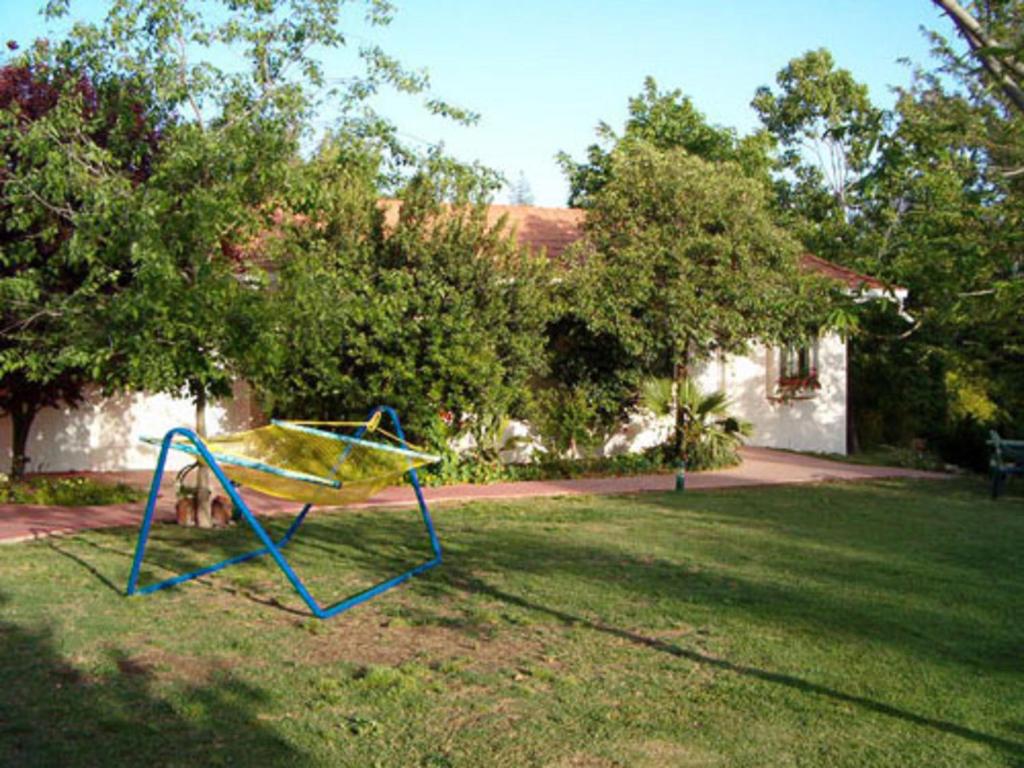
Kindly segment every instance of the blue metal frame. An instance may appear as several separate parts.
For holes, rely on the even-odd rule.
[[[256,518],[201,439],[191,430],[179,427],[169,430],[163,439],[142,523],[126,592],[128,596],[149,594],[264,555],[270,554],[315,617],[325,619],[337,615],[378,595],[441,563],[442,555],[440,544],[419,482],[416,469],[411,467],[409,474],[435,557],[399,575],[326,607],[321,607],[292,568],[281,551],[292,540],[313,505],[308,504],[304,506],[281,539],[274,542]],[[205,567],[139,588],[138,580],[155,513],[157,497],[161,485],[168,452],[174,439],[179,436],[189,441],[194,447],[196,454],[202,458],[263,545],[262,547]],[[380,412],[390,418],[395,434],[407,449],[408,445],[397,414],[392,407],[380,405],[371,411],[367,422]],[[367,431],[364,425],[353,437],[358,440]]]

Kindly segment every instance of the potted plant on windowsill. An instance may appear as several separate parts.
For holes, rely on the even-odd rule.
[[[780,376],[776,383],[775,395],[769,399],[775,402],[785,403],[793,401],[810,399],[816,396],[821,387],[816,369],[812,368],[805,375],[789,376]]]

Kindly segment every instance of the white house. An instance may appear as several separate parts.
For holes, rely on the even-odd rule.
[[[752,445],[841,454],[846,452],[848,409],[847,347],[840,337],[828,333],[811,348],[782,350],[753,346],[748,355],[725,357],[708,362],[696,374],[703,391],[724,390],[732,402],[732,413],[753,423]],[[84,470],[106,471],[151,468],[155,459],[153,449],[140,443],[140,435],[160,435],[173,426],[194,424],[194,407],[188,399],[138,393],[109,398],[93,396],[76,409],[46,409],[36,417],[29,439],[30,472],[48,472]],[[493,222],[506,215],[520,242],[545,251],[549,258],[557,261],[579,236],[584,213],[576,209],[494,205],[489,212]],[[260,423],[261,418],[242,383],[237,385],[234,399],[213,405],[208,411],[208,429],[211,434],[242,429]],[[879,281],[807,254],[803,259],[803,267],[843,282],[849,289],[867,296],[905,298],[902,289],[891,290]],[[608,444],[606,451],[639,450],[656,442],[662,429],[638,417]],[[0,421],[0,468],[10,465],[11,429],[9,417]],[[172,467],[185,463],[184,457],[171,456]]]

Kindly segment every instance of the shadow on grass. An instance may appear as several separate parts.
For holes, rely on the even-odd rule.
[[[97,542],[79,534],[73,540],[75,546],[84,546],[97,553],[106,556],[113,555],[121,559],[125,566],[122,573],[106,573],[80,554],[73,551],[61,537],[52,537],[46,540],[47,549],[75,563],[96,578],[103,586],[121,596],[125,596],[128,572],[135,553],[123,548]],[[274,597],[265,597],[237,585],[229,579],[209,577],[195,580],[195,584],[210,590],[214,590],[258,604],[298,616],[309,617],[309,610],[289,606]],[[198,567],[197,560],[186,556],[177,558],[173,562],[154,566],[150,562],[150,567],[160,571],[164,579]],[[205,551],[216,555],[222,552],[215,546],[206,546]],[[119,584],[112,579],[123,579]],[[104,535],[110,531],[103,530]]]
[[[1020,671],[1019,641],[1004,630],[986,633],[975,611],[949,609],[947,582],[952,564],[939,557],[908,576],[904,570],[836,555],[802,536],[750,552],[751,541],[735,545],[718,538],[711,545],[688,542],[680,531],[679,556],[644,556],[634,547],[619,546],[616,531],[603,541],[580,541],[570,532],[547,532],[540,526],[523,527],[514,523],[503,529],[466,529],[447,545],[445,565],[431,581],[444,580],[451,567],[478,573],[498,572],[522,579],[542,578],[555,583],[574,582],[575,601],[599,600],[629,615],[635,598],[675,602],[674,612],[688,612],[692,606],[709,606],[719,611],[776,625],[801,626],[814,633],[841,641],[851,637],[901,649],[921,658],[934,658],[997,671]],[[404,548],[397,553],[396,542],[415,541],[415,525],[392,518],[379,518],[371,526],[362,521],[340,517],[310,523],[307,546],[336,560],[338,567],[378,575],[403,569],[414,557]],[[987,580],[977,595],[969,584],[975,608],[995,609],[1014,601],[1013,582],[998,584]],[[846,544],[856,547],[855,531],[851,531]],[[755,558],[760,572],[745,568]],[[717,511],[706,511],[720,523]],[[577,588],[591,584],[593,591]]]
[[[670,642],[579,616],[508,593],[470,576],[451,576],[452,580],[468,592],[484,595],[524,609],[541,613],[557,619],[624,640],[639,646],[744,677],[783,686],[806,693],[853,705],[868,711],[962,738],[1008,752],[1011,756],[1024,758],[1024,744],[971,729],[957,724],[907,711],[879,701],[846,693],[794,676],[734,663],[724,659],[711,657],[694,650],[682,647]]]
[[[799,625],[821,636],[860,639],[904,649],[919,657],[949,660],[998,671],[1020,670],[1019,641],[1005,632],[984,632],[975,612],[950,610],[947,592],[965,558],[943,551],[956,543],[943,541],[941,549],[922,548],[908,565],[905,550],[920,543],[920,524],[948,525],[965,510],[930,511],[931,497],[927,492],[885,544],[893,550],[883,555],[873,548],[880,536],[874,524],[884,512],[851,510],[842,485],[825,490],[825,500],[834,505],[830,520],[823,523],[819,512],[794,510],[785,498],[766,501],[746,490],[740,503],[720,493],[631,497],[620,502],[638,508],[661,507],[655,524],[665,527],[667,538],[678,537],[678,556],[646,556],[618,542],[630,529],[614,530],[599,541],[580,540],[572,528],[550,532],[529,519],[512,521],[501,529],[470,526],[458,531],[447,544],[446,564],[428,583],[444,583],[449,565],[475,573],[500,572],[525,578],[566,579],[601,590],[604,600],[628,613],[633,596],[675,602],[681,612],[696,604],[774,624]],[[431,556],[418,515],[392,512],[327,514],[308,520],[285,553],[324,604],[344,595],[354,580],[365,586],[405,570]],[[244,526],[203,534],[166,525],[157,532],[146,562],[152,580],[184,572],[256,546],[256,537]],[[97,531],[87,538],[77,537],[74,549],[54,543],[52,547],[90,572],[107,587],[121,593],[133,553],[122,532]],[[309,615],[302,602],[291,594],[284,577],[268,558],[248,568],[264,568],[277,596],[258,593],[232,577],[233,569],[198,581],[201,585],[297,615]],[[1003,580],[953,586],[968,591],[974,607],[994,611],[1011,599],[1016,581],[1006,572]],[[124,562],[124,574],[102,573],[81,552],[78,542],[118,556]],[[970,563],[983,562],[987,544],[1002,552],[1014,538],[986,536],[957,546],[978,549]],[[687,537],[688,524],[720,527],[711,543]],[[774,529],[772,538],[729,535],[736,525]],[[280,535],[289,522],[283,518],[264,521],[273,535]],[[1006,571],[1005,565],[989,556],[989,576]],[[576,506],[569,516],[582,523],[588,511]],[[856,554],[863,545],[871,547],[871,557]],[[755,559],[761,576],[745,569]],[[587,591],[573,590],[579,599],[588,600]],[[421,576],[412,588],[424,589]],[[899,493],[890,502],[902,505]]]
[[[612,530],[599,541],[581,540],[572,527],[548,531],[540,522],[596,520],[584,507],[533,519],[529,510],[502,527],[463,525],[452,537],[444,566],[431,577],[413,582],[413,589],[427,595],[441,588],[480,595],[625,640],[634,645],[745,677],[855,706],[862,710],[979,743],[1024,759],[1024,744],[789,675],[719,659],[616,625],[629,624],[628,594],[673,601],[684,615],[694,604],[778,624],[800,623],[819,636],[846,635],[904,648],[916,657],[950,659],[975,667],[1019,670],[1019,656],[999,645],[1014,639],[1006,626],[990,638],[971,611],[957,612],[941,599],[945,587],[941,579],[963,560],[951,557],[946,543],[917,550],[913,561],[923,577],[907,580],[900,568],[882,575],[852,559],[839,568],[827,548],[833,544],[856,551],[860,547],[895,560],[919,534],[920,526],[969,524],[973,495],[943,507],[929,492],[920,498],[882,487],[877,498],[870,493],[844,500],[845,488],[817,491],[834,506],[832,519],[823,524],[821,509],[799,509],[784,497],[767,503],[749,491],[739,502],[722,494],[691,495],[679,501],[652,496],[620,502],[637,508],[661,506],[656,518],[630,523],[667,525],[666,536],[679,538],[678,555],[646,558],[619,543],[629,530]],[[421,557],[422,523],[410,516],[379,513],[328,515],[309,521],[294,543],[296,556],[322,577],[354,571],[375,578],[399,571]],[[739,561],[753,557],[782,572],[794,558],[805,559],[800,568],[836,568],[827,574],[828,590],[800,588],[802,583],[765,578],[738,579]],[[517,596],[521,589],[494,586],[479,576],[488,572],[505,574],[516,580],[541,578],[595,589],[572,589],[572,604],[545,605],[543,600]],[[756,548],[729,540],[730,525],[770,526],[787,541],[783,545]],[[238,541],[254,539],[247,530],[215,534],[202,546],[202,556],[225,556]],[[686,538],[684,515],[700,516],[700,521],[722,527],[715,539],[700,546]],[[990,603],[1013,600],[1014,579],[988,585]],[[1008,537],[987,531],[971,544],[982,557],[987,543],[1001,553]],[[888,541],[873,525],[895,510],[905,518]],[[195,567],[198,552],[167,553],[173,566]],[[107,584],[112,583],[81,558],[72,558]],[[889,508],[856,509],[873,501],[885,501]],[[596,611],[619,614],[619,620],[593,617]],[[230,586],[230,576],[218,576],[210,582]],[[890,604],[880,597],[898,594],[901,602]],[[124,551],[125,570],[132,552]]]
[[[179,686],[165,696],[157,692],[156,669],[108,645],[94,671],[73,664],[57,651],[58,640],[46,626],[24,627],[6,620],[0,622],[0,765],[12,766],[187,765],[247,765],[284,766],[304,764],[306,756],[272,731],[259,718],[259,708],[268,702],[264,693],[221,671]]]

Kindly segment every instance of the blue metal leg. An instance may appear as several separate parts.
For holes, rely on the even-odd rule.
[[[141,527],[127,589],[128,596],[147,594],[173,586],[267,554],[272,557],[315,617],[324,619],[337,615],[384,592],[441,563],[441,548],[415,469],[410,469],[412,483],[434,555],[432,559],[401,574],[324,608],[318,604],[280,551],[289,543],[304,521],[312,505],[306,504],[278,542],[273,541],[211,455],[203,442],[190,429],[176,428],[169,431],[163,440]],[[190,441],[261,542],[262,547],[205,567],[139,589],[138,580],[150,533],[158,494],[169,449],[175,437],[179,435]],[[388,406],[379,406],[371,412],[371,417],[380,410],[390,417],[396,434],[404,445],[408,446],[396,412]],[[365,431],[364,427],[356,434],[360,438]]]
[[[313,504],[306,504],[292,523],[287,531],[277,543],[279,547],[285,547],[290,541],[305,519]]]
[[[415,469],[411,467],[410,476],[422,517],[429,537],[435,557],[391,579],[380,583],[327,607],[317,614],[321,618],[330,618],[393,588],[417,575],[441,564],[442,556],[440,544]],[[404,447],[409,447],[396,411],[389,406],[380,405],[373,409],[367,417],[368,422],[379,412],[385,413],[390,419],[395,433]],[[359,439],[366,433],[365,425],[357,431],[354,436]]]
[[[128,595],[147,594],[209,574],[230,566],[267,554],[272,556],[291,583],[293,587],[314,614],[320,612],[320,607],[279,551],[279,547],[271,539],[203,443],[194,432],[185,428],[174,428],[165,434],[144,517],[127,590]],[[137,582],[155,511],[155,504],[169,447],[178,434],[193,444],[201,457],[262,543],[263,547],[203,568],[138,589]],[[305,506],[283,539],[281,546],[287,543],[309,511],[310,504]]]
[[[137,544],[132,567],[127,585],[126,594],[130,596],[136,593],[138,579],[155,512],[155,508],[172,436],[169,432],[163,441],[151,486]]]
[[[442,560],[442,553],[439,541],[418,478],[418,474],[416,468],[411,468],[409,472],[412,483],[424,523],[428,533],[437,563],[440,564]],[[409,448],[397,412],[389,406],[379,406],[377,410],[381,410],[388,415],[391,420],[396,435],[401,441],[404,447]]]

